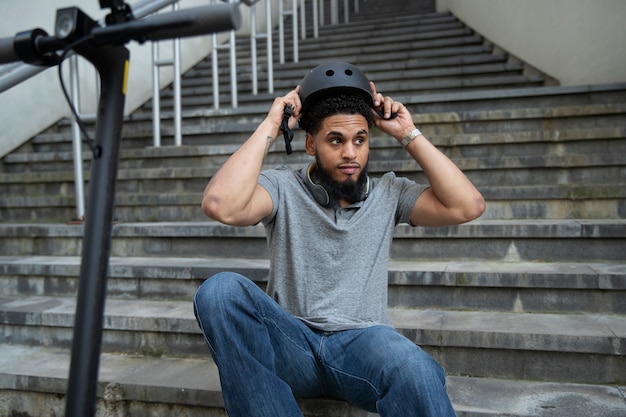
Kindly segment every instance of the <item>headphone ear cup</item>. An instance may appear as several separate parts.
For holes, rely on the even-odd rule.
[[[329,206],[331,201],[330,197],[328,193],[325,188],[321,185],[314,183],[310,175],[315,166],[314,161],[307,167],[305,180],[305,184],[313,196],[317,203],[325,207]],[[365,200],[369,196],[370,188],[370,179],[368,175],[366,178],[366,186],[361,200]]]
[[[313,182],[310,176],[311,171],[314,167],[314,163],[311,163],[307,169],[306,174],[305,183],[308,189],[311,193],[318,204],[322,205],[323,207],[327,207],[330,203],[330,198],[327,192],[324,187],[320,185]]]
[[[329,206],[330,202],[330,198],[327,192],[322,185],[311,183],[309,189],[317,202],[324,207]]]

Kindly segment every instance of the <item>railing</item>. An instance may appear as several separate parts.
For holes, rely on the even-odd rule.
[[[254,95],[258,95],[258,74],[257,43],[257,39],[265,39],[267,44],[267,63],[268,93],[274,93],[273,74],[273,48],[272,33],[273,29],[272,24],[272,12],[271,1],[267,0],[265,1],[266,25],[266,30],[265,34],[261,33],[257,33],[256,26],[256,4],[252,4],[250,7],[250,23],[251,55],[252,77],[252,90]]]
[[[153,42],[153,54],[152,58],[153,74],[153,140],[156,146],[160,146],[160,127],[159,80],[159,69],[161,65],[174,65],[175,109],[175,139],[178,145],[182,144],[180,77],[180,42],[177,38],[174,42],[174,53],[171,61],[160,61],[158,50],[158,42]],[[76,211],[76,219],[82,222],[85,214],[82,145],[81,132],[77,121],[72,117],[72,140]],[[132,5],[133,16],[138,19],[145,17],[171,6],[174,10],[178,9],[178,0],[142,0]],[[78,81],[78,58],[74,54],[70,59],[71,97],[75,107],[77,115],[84,121],[95,121],[96,114],[83,114],[80,110],[80,87]]]
[[[274,26],[272,22],[272,3],[278,1],[279,59],[281,64],[285,62],[285,37],[284,20],[288,17],[292,18],[293,62],[297,63],[299,59],[298,30],[302,39],[306,39],[307,29],[306,0],[292,0],[290,10],[284,10],[284,2],[289,0],[265,0],[266,26],[266,33],[256,33],[256,6],[259,0],[242,0],[250,8],[250,28],[252,71],[252,94],[258,94],[258,60],[256,44],[258,39],[265,39],[267,43],[267,73],[268,93],[274,93],[272,34]],[[173,92],[174,110],[174,145],[182,145],[182,128],[180,56],[180,41],[174,40],[173,53],[171,60],[160,60],[158,42],[153,43],[152,63],[153,69],[153,146],[161,146],[160,121],[161,121],[159,68],[171,64],[174,68]],[[235,33],[231,30],[229,42],[218,45],[217,36],[213,33],[212,68],[214,108],[219,109],[219,73],[217,58],[219,50],[228,48],[230,61],[231,107],[238,107]],[[76,206],[76,217],[81,220],[84,216],[84,190],[82,145],[81,132],[77,121],[72,119],[72,136],[75,182]],[[47,68],[23,64],[12,64],[4,67],[0,79],[0,93],[40,73]],[[140,0],[131,7],[134,17],[139,19],[171,6],[176,11],[179,6],[179,0]],[[95,121],[95,114],[85,114],[80,112],[80,87],[78,81],[78,62],[76,56],[70,56],[71,97],[79,117],[85,121]],[[326,0],[311,0],[313,37],[317,38],[319,34],[319,26],[324,26],[325,6]],[[339,24],[339,0],[330,0],[331,24]],[[343,8],[344,22],[349,22],[349,0],[343,0]],[[354,12],[359,13],[359,0],[353,0]],[[241,0],[221,0],[236,3]],[[298,22],[298,9],[301,15]]]
[[[153,145],[157,147],[161,146],[161,129],[160,125],[161,119],[160,96],[160,69],[164,66],[172,66],[174,71],[173,76],[174,137],[174,141],[175,145],[182,145],[182,114],[181,91],[181,77],[180,38],[172,40],[173,46],[172,55],[171,59],[160,59],[160,53],[159,42],[153,42],[152,46],[153,88],[152,115],[153,113]],[[178,0],[172,4],[172,10],[175,11],[179,9],[179,5]]]
[[[236,39],[235,32],[231,31],[229,35],[229,41],[221,44],[218,43],[217,33],[212,35],[212,73],[213,85],[214,107],[216,109],[220,108],[219,93],[219,76],[218,55],[218,51],[224,49],[229,49],[230,73],[231,95],[231,108],[238,108],[237,82],[236,49]],[[227,0],[231,3],[236,3],[236,0]],[[213,0],[214,3],[217,0]]]

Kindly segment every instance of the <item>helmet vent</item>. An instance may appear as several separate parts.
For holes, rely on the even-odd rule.
[[[334,71],[332,70],[328,70],[327,72],[326,70],[326,74],[328,77],[332,77],[334,75]]]

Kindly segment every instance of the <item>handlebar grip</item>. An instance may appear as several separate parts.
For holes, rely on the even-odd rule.
[[[202,35],[238,29],[241,24],[241,17],[238,5],[234,3],[224,3],[178,10],[174,12],[152,15],[143,19],[94,29],[91,34],[96,41],[104,41],[114,39],[125,41],[133,39],[142,42],[146,40],[154,41]]]
[[[14,44],[14,36],[9,38],[0,38],[0,64],[12,63],[20,60],[15,51]]]

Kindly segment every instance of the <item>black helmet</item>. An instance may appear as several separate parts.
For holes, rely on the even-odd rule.
[[[355,66],[348,63],[338,62],[322,64],[313,69],[305,76],[300,85],[300,96],[303,110],[310,103],[311,99],[321,94],[335,90],[338,92],[347,92],[361,94],[373,105],[373,99],[368,79],[362,71]]]

